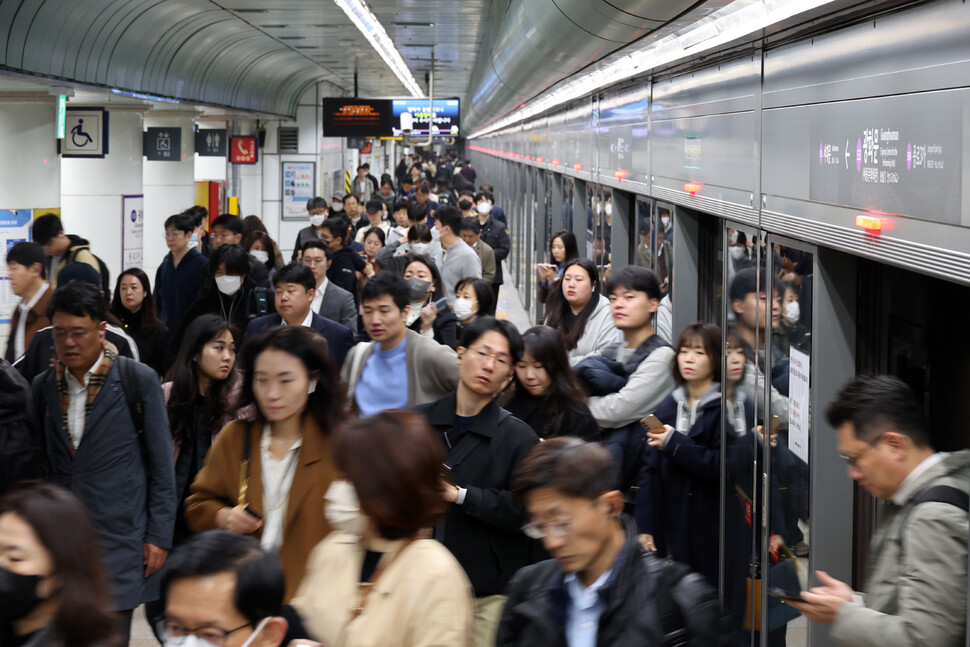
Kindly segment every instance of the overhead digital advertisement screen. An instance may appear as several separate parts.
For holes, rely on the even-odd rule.
[[[427,99],[394,99],[392,103],[392,130],[394,137],[402,134],[400,127],[400,117],[402,113],[411,112],[413,119],[413,129],[411,133],[412,137],[428,136],[430,125],[436,127],[432,135],[446,137],[460,137],[460,99],[435,99],[433,103],[433,115],[431,102]]]
[[[324,98],[322,102],[323,116],[323,133],[325,137],[374,137],[387,136],[391,130],[391,101],[386,99],[330,98]]]

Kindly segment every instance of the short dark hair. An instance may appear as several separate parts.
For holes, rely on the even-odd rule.
[[[316,287],[316,280],[310,268],[297,261],[292,261],[278,269],[273,278],[274,289],[282,283],[288,283],[301,285],[308,291]]]
[[[498,333],[507,339],[513,364],[521,359],[523,351],[523,344],[521,336],[516,327],[507,320],[499,320],[491,316],[478,316],[465,327],[462,333],[460,345],[466,349],[488,332],[493,331]]]
[[[173,583],[181,579],[230,573],[236,576],[233,604],[237,611],[251,623],[255,624],[265,618],[280,615],[285,593],[285,576],[279,560],[275,555],[262,550],[258,542],[253,538],[224,530],[211,530],[191,537],[169,556],[163,570],[161,582],[161,597],[167,606],[169,592]]]
[[[371,212],[375,213],[383,211],[383,203],[379,200],[372,200],[367,201],[365,205],[365,209],[367,212]]]
[[[322,240],[316,239],[312,239],[305,242],[300,250],[304,252],[309,248],[318,249],[323,251],[328,261],[330,257],[330,252],[329,248]]]
[[[432,242],[433,238],[430,228],[425,223],[412,225],[408,230],[407,236],[408,242]]]
[[[401,210],[409,210],[411,204],[409,200],[405,199],[399,199],[395,201],[393,206],[392,213]]]
[[[386,185],[387,186],[391,186],[393,189],[393,181],[389,178],[383,178],[380,184],[381,188]]]
[[[674,381],[679,385],[684,385],[686,381],[679,371],[678,356],[681,348],[686,347],[694,342],[699,341],[709,359],[712,371],[712,378],[714,382],[721,382],[721,363],[722,344],[720,327],[714,324],[703,322],[696,322],[685,327],[681,333],[674,348],[674,354],[671,360],[671,370]]]
[[[41,245],[45,245],[53,238],[59,235],[63,230],[63,225],[59,216],[51,213],[47,213],[37,218],[32,225],[32,236],[33,240]]]
[[[475,201],[478,202],[484,199],[488,200],[489,202],[494,204],[494,199],[492,193],[488,191],[482,190],[475,194]]]
[[[7,253],[6,259],[7,263],[16,263],[29,269],[36,263],[41,265],[41,277],[44,277],[46,268],[45,263],[46,258],[41,245],[35,242],[29,242],[23,241],[14,245]]]
[[[353,200],[359,203],[360,202],[358,198],[355,194],[351,193],[349,193],[344,196],[342,200],[344,204],[346,204],[348,200]]]
[[[209,259],[208,267],[210,274],[214,276],[220,265],[224,263],[226,274],[242,276],[248,276],[250,272],[251,268],[250,256],[240,245],[223,245],[213,251]]]
[[[473,231],[480,235],[481,233],[481,225],[477,218],[473,217],[467,217],[462,219],[460,231]]]
[[[455,207],[451,205],[445,205],[436,211],[435,217],[442,227],[448,227],[454,235],[459,235],[462,224],[462,216],[460,211]]]
[[[430,194],[431,190],[430,184],[426,179],[420,182],[418,187],[417,192],[423,195],[426,194]]]
[[[470,188],[465,188],[460,190],[458,195],[459,199],[466,196],[474,200],[475,194],[474,187]]]
[[[417,222],[425,219],[428,214],[428,207],[427,203],[413,202],[408,206],[408,217],[410,221]]]
[[[244,224],[241,218],[235,215],[229,214],[222,214],[211,222],[211,228],[221,227],[230,231],[235,235],[240,235],[244,233]]]
[[[410,172],[401,179],[401,182],[402,186],[406,184],[414,184],[414,182],[411,178]]]
[[[765,293],[765,287],[764,280],[762,276],[759,286],[759,269],[755,267],[750,267],[739,271],[734,277],[730,284],[729,293],[729,297],[731,301],[740,300],[744,300],[749,293]]]
[[[365,283],[361,291],[360,303],[363,305],[386,295],[390,297],[400,311],[410,304],[410,289],[403,277],[393,272],[379,272]]]
[[[172,227],[179,231],[190,234],[196,227],[194,218],[189,213],[183,213],[171,215],[165,220],[164,227],[167,231],[168,227]]]
[[[856,438],[873,445],[888,427],[910,438],[916,447],[925,448],[930,446],[921,407],[915,398],[912,390],[899,378],[886,375],[873,376],[857,376],[842,388],[826,409],[826,418],[834,429],[846,423],[852,423]]]
[[[201,225],[208,215],[208,210],[206,207],[199,205],[195,205],[190,207],[183,212],[191,217],[196,227]]]
[[[383,538],[393,540],[413,537],[423,528],[432,527],[448,508],[440,494],[440,471],[445,458],[441,443],[423,415],[413,412],[389,410],[370,417],[351,420],[336,432],[333,441],[334,463],[352,484],[357,492],[362,512],[377,525],[377,529]]]
[[[329,217],[322,223],[321,227],[328,230],[330,232],[331,236],[342,241],[345,239],[348,233],[350,224],[349,222],[349,218],[346,218],[341,214]]]
[[[327,209],[329,206],[325,199],[319,196],[314,197],[309,199],[306,204],[306,209],[308,212],[312,210],[319,209]]]
[[[618,485],[614,461],[610,452],[597,443],[584,441],[574,437],[560,437],[546,440],[535,446],[522,461],[511,482],[512,489],[521,498],[538,489],[549,488],[571,497],[594,500],[606,493],[617,489]]]
[[[100,286],[78,280],[73,280],[63,285],[57,287],[49,303],[47,315],[51,321],[57,312],[62,312],[74,316],[82,317],[86,316],[97,322],[105,321],[107,309]]]
[[[610,295],[615,291],[622,288],[639,292],[643,292],[647,294],[648,299],[661,299],[660,281],[653,271],[644,267],[628,265],[614,271],[605,286],[605,295]]]

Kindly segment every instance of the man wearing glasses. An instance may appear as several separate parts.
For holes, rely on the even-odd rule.
[[[193,537],[174,552],[163,575],[162,593],[165,604],[165,618],[158,629],[158,634],[165,647],[205,645],[216,647],[277,647],[282,644],[288,628],[288,622],[281,614],[285,589],[284,573],[277,558],[261,550],[257,541],[249,537],[225,531],[213,530]]]
[[[508,322],[483,315],[466,326],[458,349],[459,381],[457,390],[434,402],[417,407],[439,435],[446,452],[442,484],[443,499],[450,504],[446,518],[436,527],[434,536],[453,553],[466,572],[475,592],[474,640],[477,646],[494,645],[497,625],[505,599],[503,592],[511,576],[520,568],[529,564],[536,549],[520,530],[527,517],[510,489],[509,479],[530,449],[538,443],[538,438],[529,426],[498,406],[494,399],[512,379],[514,363],[521,358],[523,346],[519,332]]]
[[[508,586],[508,600],[499,625],[496,645],[530,647],[556,646],[589,647],[596,645],[720,645],[718,635],[720,614],[716,590],[701,576],[676,563],[665,564],[661,558],[644,550],[638,542],[636,525],[632,518],[623,514],[624,502],[611,454],[599,444],[565,437],[544,441],[525,458],[512,480],[514,491],[525,503],[532,522],[522,528],[529,536],[540,539],[552,558],[519,571]]]
[[[935,451],[930,445],[921,412],[909,388],[897,377],[858,377],[843,388],[825,413],[831,426],[836,429],[839,453],[848,466],[848,475],[872,495],[888,502],[872,544],[875,562],[868,575],[865,594],[856,594],[850,586],[822,572],[816,572],[821,585],[803,593],[804,602],[788,602],[810,620],[832,626],[832,638],[843,647],[890,647],[914,645],[963,646],[966,634],[968,542],[968,491],[970,487],[970,450],[948,453]]]
[[[327,279],[327,272],[330,268],[329,247],[322,241],[318,239],[307,241],[302,248],[302,263],[311,269],[316,281],[316,288],[311,307],[314,312],[329,320],[347,326],[356,337],[358,331],[358,315],[353,296],[350,292],[340,287]]]
[[[43,435],[50,480],[74,493],[84,505],[97,532],[104,562],[113,582],[114,596],[122,621],[126,644],[133,609],[142,603],[158,599],[158,577],[152,577],[163,565],[172,542],[177,502],[171,438],[163,395],[156,373],[148,366],[116,355],[111,345],[104,344],[106,307],[100,288],[77,280],[59,286],[49,307],[57,363],[32,380],[36,419]],[[141,409],[141,417],[133,414],[128,398]]]

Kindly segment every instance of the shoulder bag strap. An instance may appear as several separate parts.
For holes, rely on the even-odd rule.
[[[239,490],[237,498],[237,505],[244,506],[248,504],[248,489],[250,473],[250,466],[252,421],[246,423],[245,437],[243,442],[242,457],[241,461]]]

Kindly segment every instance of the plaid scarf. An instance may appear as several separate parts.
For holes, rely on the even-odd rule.
[[[117,357],[113,351],[107,348],[104,351],[104,357],[89,379],[87,387],[87,395],[85,403],[85,425],[93,407],[94,403]],[[66,380],[66,368],[59,360],[56,365],[56,382],[62,414],[63,427],[68,435],[68,439],[73,451],[77,449],[74,445],[69,431],[68,416],[70,397]]]

